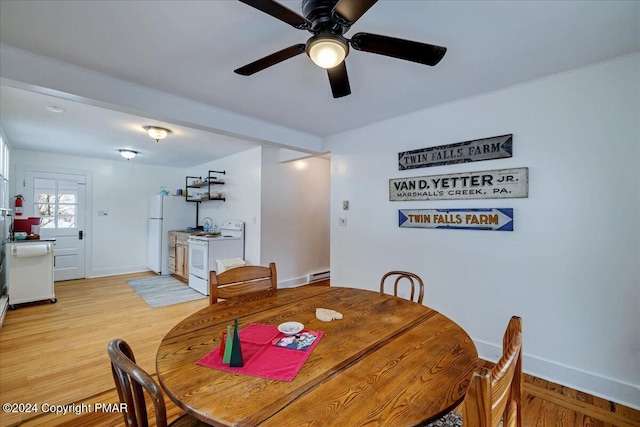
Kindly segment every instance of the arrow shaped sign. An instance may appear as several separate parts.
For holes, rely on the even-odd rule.
[[[476,230],[503,231],[513,231],[513,208],[482,208],[480,209],[421,209],[399,210],[399,227],[408,228],[434,228]]]
[[[398,153],[398,166],[399,170],[404,170],[450,164],[464,163],[487,160],[512,157],[513,134],[508,134],[494,137],[461,142],[433,147],[425,148]]]

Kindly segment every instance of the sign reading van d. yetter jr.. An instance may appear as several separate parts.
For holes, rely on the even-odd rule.
[[[428,200],[482,199],[499,198],[528,198],[528,168],[514,168],[463,173],[392,179],[389,180],[389,201]]]
[[[445,145],[420,149],[398,153],[399,170],[404,170],[450,164],[462,163],[512,157],[512,134],[505,135],[482,139],[468,141]]]

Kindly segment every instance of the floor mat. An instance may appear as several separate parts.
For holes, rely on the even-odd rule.
[[[150,307],[155,308],[206,298],[206,296],[190,288],[186,284],[171,276],[167,275],[140,279],[130,280],[126,281],[147,303]]]

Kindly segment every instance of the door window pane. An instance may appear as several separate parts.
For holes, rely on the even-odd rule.
[[[40,226],[43,228],[75,228],[77,219],[77,210],[78,196],[75,181],[40,178],[34,178],[34,191],[35,211],[37,216],[41,217],[41,222]]]
[[[58,211],[58,219],[57,228],[74,228],[76,221],[76,205],[65,205],[59,204]]]

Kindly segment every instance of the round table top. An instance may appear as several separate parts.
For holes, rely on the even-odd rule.
[[[228,300],[202,309],[177,324],[163,339],[157,353],[156,366],[159,381],[172,401],[198,419],[214,425],[231,426],[402,426],[418,425],[437,418],[451,410],[462,402],[478,360],[476,348],[467,333],[450,319],[425,306],[396,297],[365,290],[339,287],[304,286],[290,289],[279,289],[276,295],[253,301]],[[237,316],[240,329],[252,323],[277,325],[287,321],[299,321],[308,329],[324,333],[293,381],[279,381],[220,370],[196,364],[198,360],[220,346],[222,334]],[[323,322],[315,317],[316,308],[333,309],[345,315],[342,320]]]

